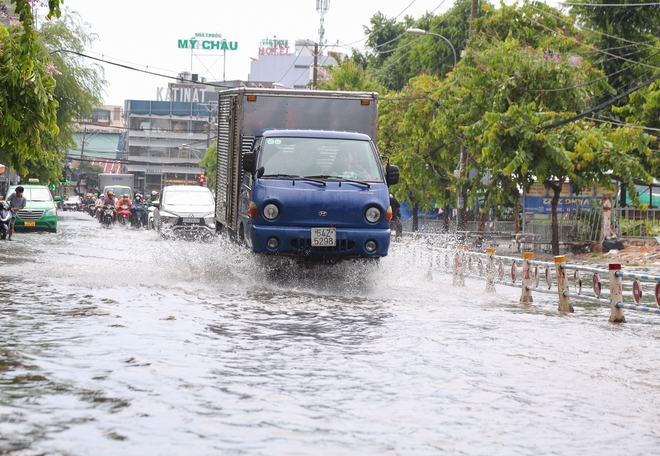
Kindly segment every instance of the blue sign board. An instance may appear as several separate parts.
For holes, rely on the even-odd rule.
[[[581,189],[581,192],[574,191],[572,184],[564,182],[557,209],[557,213],[569,213],[588,208],[600,206],[603,193],[610,193],[616,195],[616,189],[609,191],[600,186],[593,186]],[[524,213],[545,213],[550,214],[552,210],[551,204],[553,192],[542,185],[537,183],[532,185],[529,190],[524,196]]]

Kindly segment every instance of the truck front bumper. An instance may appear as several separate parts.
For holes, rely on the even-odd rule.
[[[336,245],[332,247],[312,247],[311,242],[311,229],[298,227],[266,226],[258,226],[252,225],[250,232],[252,243],[252,251],[259,253],[314,257],[361,258],[377,258],[387,255],[391,237],[389,229],[336,228]],[[369,241],[376,242],[376,248],[373,252],[369,252],[366,247]],[[277,247],[273,248],[268,246],[268,241],[273,238],[277,240]]]

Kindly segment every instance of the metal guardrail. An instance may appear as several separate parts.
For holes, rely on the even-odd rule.
[[[497,284],[521,289],[520,303],[533,303],[533,293],[557,294],[559,301],[558,310],[563,313],[574,312],[572,300],[587,301],[610,306],[609,322],[625,322],[624,309],[660,315],[660,276],[655,276],[622,271],[620,264],[609,264],[608,269],[603,269],[575,264],[567,264],[565,256],[555,256],[554,262],[536,261],[532,252],[523,253],[522,258],[498,256],[493,248],[486,249],[485,253],[470,251],[468,246],[459,244],[450,249],[436,249],[437,254],[445,258],[438,263],[453,274],[453,286],[465,287],[465,277],[485,277],[487,291],[494,291]],[[642,305],[642,281],[654,283],[654,300],[659,309]],[[583,294],[582,273],[590,274],[593,294]],[[632,279],[631,283],[626,285],[634,304],[624,303],[624,286],[623,279]],[[608,289],[604,291],[601,282],[601,276],[606,277],[609,283]],[[505,278],[505,265],[510,269],[510,276]],[[573,271],[572,286],[568,271]],[[541,286],[542,275],[545,281]],[[521,275],[517,274],[521,267]]]

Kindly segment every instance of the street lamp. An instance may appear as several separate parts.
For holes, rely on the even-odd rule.
[[[436,36],[442,38],[450,47],[453,53],[454,63],[454,68],[457,64],[457,57],[455,49],[451,42],[445,37],[441,35],[416,28],[408,28],[405,32],[410,34],[423,35],[427,35]]]

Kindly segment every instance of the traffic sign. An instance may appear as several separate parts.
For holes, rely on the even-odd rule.
[[[641,301],[642,295],[641,285],[638,279],[633,282],[632,290],[633,300],[637,306],[638,305],[639,305]]]
[[[514,262],[511,267],[511,278],[514,283],[516,279],[516,263]]]
[[[659,308],[660,306],[660,282],[657,282],[655,288],[655,294],[656,306],[657,304]]]

